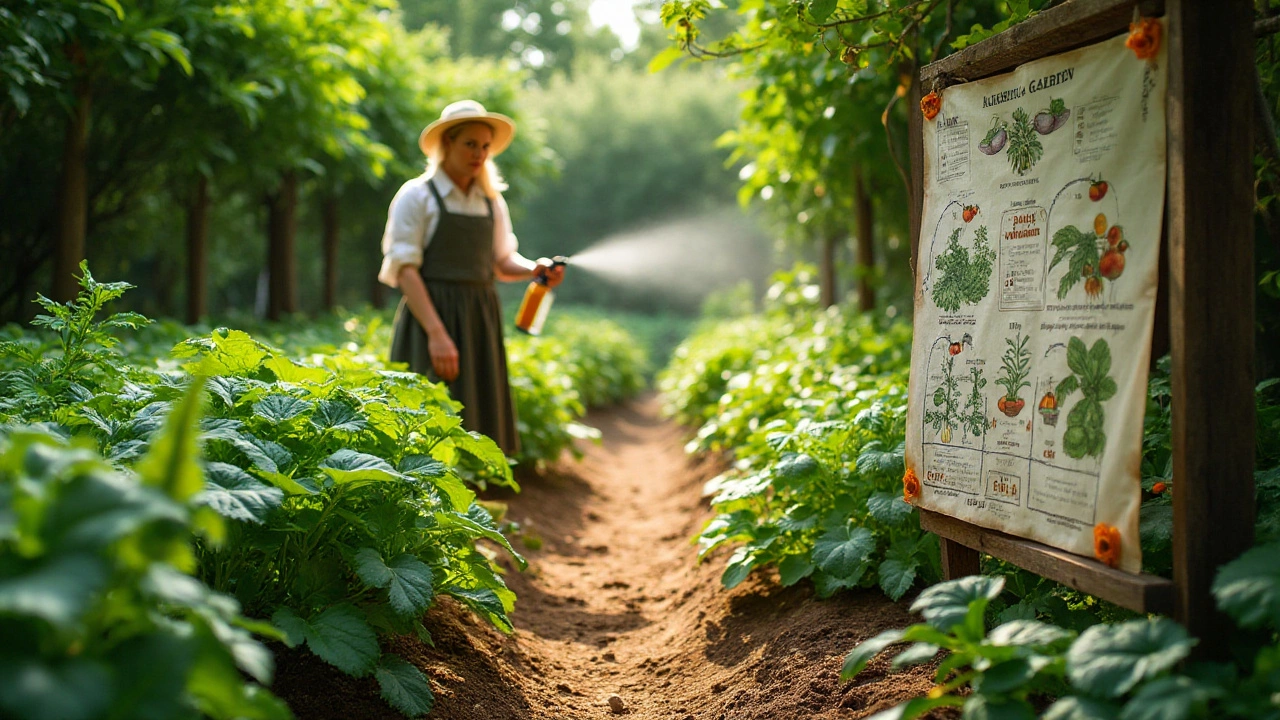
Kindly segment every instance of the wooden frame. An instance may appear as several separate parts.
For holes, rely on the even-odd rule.
[[[1254,316],[1252,123],[1255,79],[1252,7],[1244,0],[1068,0],[994,37],[923,68],[914,94],[1005,72],[1032,60],[1090,44],[1126,31],[1136,5],[1145,16],[1164,15],[1169,68],[1167,123],[1166,263],[1162,261],[1162,301],[1157,301],[1156,336],[1163,336],[1166,325],[1173,358],[1174,579],[1118,572],[1098,562],[929,511],[921,511],[921,526],[941,537],[944,574],[949,578],[978,572],[979,552],[985,552],[1072,587],[1138,611],[1171,613],[1201,639],[1201,652],[1215,656],[1225,649],[1209,588],[1218,567],[1252,546],[1254,514]],[[924,187],[922,118],[915,105],[911,108],[912,218],[912,269],[916,272]]]

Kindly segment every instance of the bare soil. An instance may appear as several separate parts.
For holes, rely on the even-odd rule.
[[[838,682],[842,657],[859,642],[885,629],[910,623],[904,604],[893,604],[876,590],[849,592],[827,600],[816,600],[808,583],[784,589],[772,573],[759,572],[729,592],[718,583],[725,557],[714,557],[699,566],[691,539],[710,515],[701,491],[706,480],[723,470],[723,459],[688,457],[683,451],[685,430],[659,417],[657,400],[651,396],[623,406],[592,413],[586,420],[604,433],[601,445],[585,445],[583,461],[567,460],[522,478],[523,493],[496,498],[509,505],[507,519],[519,522],[528,549],[529,569],[521,573],[506,559],[507,582],[518,595],[513,636],[502,635],[447,598],[427,615],[435,647],[409,637],[395,639],[386,647],[418,665],[430,677],[438,700],[429,717],[439,720],[583,720],[618,716],[644,720],[858,719],[928,691],[931,667],[895,674],[879,659],[851,683]],[[302,720],[401,717],[379,698],[376,682],[349,678],[306,654],[288,651],[280,656],[275,690]],[[621,713],[609,708],[611,694],[623,701]]]

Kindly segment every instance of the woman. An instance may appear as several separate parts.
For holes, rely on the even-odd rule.
[[[429,161],[426,173],[404,184],[393,199],[382,243],[384,259],[378,278],[387,285],[400,288],[404,298],[396,314],[390,360],[408,363],[411,369],[448,384],[453,398],[463,403],[463,426],[491,437],[509,456],[518,452],[518,437],[509,385],[499,303],[493,281],[527,281],[537,273],[546,275],[551,288],[563,280],[563,270],[544,258],[535,263],[518,254],[507,205],[499,192],[506,189],[492,160],[507,147],[516,129],[513,121],[504,115],[486,112],[481,103],[465,100],[451,104],[420,134],[419,145]]]

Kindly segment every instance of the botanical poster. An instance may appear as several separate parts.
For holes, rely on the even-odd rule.
[[[1140,572],[1139,524],[1141,443],[1165,190],[1165,54],[1139,59],[1121,37],[1029,63],[1011,73],[945,88],[937,114],[924,127],[925,196],[919,247],[904,494],[918,506],[1098,559],[1131,572]]]

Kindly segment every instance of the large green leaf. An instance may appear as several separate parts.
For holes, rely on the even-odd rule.
[[[334,400],[323,400],[318,403],[315,411],[310,418],[311,424],[323,431],[328,431],[332,430],[351,433],[363,431],[368,428],[368,422],[360,416],[356,409],[348,403]]]
[[[965,622],[969,615],[971,603],[984,609],[989,601],[999,595],[1003,588],[1005,580],[1001,577],[969,576],[928,587],[912,604],[910,610],[921,614],[930,625],[945,632],[950,631],[955,625]]]
[[[815,566],[810,560],[807,554],[791,554],[778,563],[780,582],[784,587],[792,585],[813,573]]]
[[[901,642],[905,631],[898,628],[886,630],[858,644],[845,658],[840,674],[841,680],[849,680],[855,676],[877,655],[893,644]]]
[[[193,502],[208,505],[224,517],[245,522],[263,523],[269,512],[282,504],[284,494],[281,489],[264,484],[234,465],[218,462],[211,462],[206,465],[206,483],[204,491],[194,498]]]
[[[310,367],[302,365],[283,357],[274,357],[262,363],[264,367],[270,369],[280,382],[297,383],[324,384],[334,377],[331,372],[323,368]]]
[[[154,439],[147,454],[136,466],[137,472],[145,484],[160,488],[171,497],[179,501],[186,501],[201,490],[205,483],[197,460],[199,453],[198,441],[199,429],[198,424],[203,396],[203,380],[197,378],[191,382],[182,400],[173,408],[164,424],[164,430],[158,438]]]
[[[305,642],[308,648],[324,661],[353,676],[360,677],[372,670],[380,655],[376,634],[360,611],[352,605],[344,603],[330,608],[310,620],[301,618],[289,608],[280,608],[272,617],[272,623],[285,634],[292,646]]]
[[[1210,700],[1222,696],[1223,687],[1202,684],[1191,678],[1183,676],[1161,677],[1140,687],[1120,713],[1120,720],[1186,720],[1205,716],[1205,709]]]
[[[822,570],[838,578],[847,579],[854,583],[865,573],[876,544],[872,531],[866,528],[846,524],[827,531],[815,543],[813,553],[814,562]]]
[[[809,4],[809,12],[814,21],[821,23],[826,21],[836,9],[838,4],[838,0],[811,0]]]
[[[385,563],[380,554],[374,548],[362,548],[356,552],[353,561],[357,575],[369,586],[388,589],[390,605],[398,614],[405,615],[423,612],[429,607],[434,596],[431,568],[413,555],[405,554],[399,555],[389,564]]]
[[[472,505],[466,514],[445,511],[436,513],[435,517],[439,525],[443,528],[451,528],[461,530],[473,537],[483,537],[499,544],[508,551],[519,564],[522,569],[528,565],[526,559],[518,553],[503,534],[493,527],[491,517],[479,505]]]
[[[405,477],[394,470],[388,462],[376,456],[347,449],[343,449],[334,453],[319,464],[319,468],[337,484],[342,485],[401,480]]]
[[[878,493],[867,499],[867,507],[871,516],[878,521],[890,525],[898,525],[909,519],[914,511],[914,507],[904,501],[901,495],[892,493]]]
[[[1140,682],[1170,669],[1186,656],[1196,641],[1188,637],[1185,629],[1170,619],[1162,618],[1136,620],[1114,625],[1096,625],[1089,628],[1073,643],[1066,656],[1068,676],[1074,686],[1092,695],[1109,698],[1117,697],[1127,692]]]
[[[1255,547],[1221,568],[1213,583],[1212,590],[1220,609],[1234,618],[1244,627],[1252,628],[1268,625],[1272,628],[1280,628],[1280,543],[1274,543],[1266,546]]]
[[[721,577],[722,586],[727,589],[733,589],[747,578],[756,565],[757,554],[745,547],[738,547],[727,563]]]
[[[963,717],[967,720],[1035,720],[1036,715],[1030,704],[1023,700],[986,695],[981,693],[975,693],[965,700],[964,704]]]
[[[107,661],[113,666],[117,689],[111,716],[136,720],[169,720],[187,715],[189,702],[186,690],[186,682],[197,653],[200,641],[196,636],[185,633],[179,626],[164,631],[134,636],[112,649]]]
[[[395,708],[409,717],[417,717],[429,713],[434,704],[434,697],[428,679],[419,669],[398,656],[388,654],[383,657],[375,670],[375,675],[380,687],[382,697]]]
[[[913,558],[894,558],[890,557],[883,561],[878,568],[879,583],[881,588],[890,599],[897,601],[914,585],[920,563]]]
[[[282,424],[311,411],[313,407],[312,403],[285,394],[273,394],[254,404],[253,409],[254,415],[262,418],[273,424]]]
[[[1034,620],[1014,620],[1005,623],[993,629],[988,635],[988,639],[991,644],[997,646],[1030,647],[1044,647],[1054,644],[1071,636],[1071,632],[1063,628]]]
[[[55,558],[29,571],[0,580],[0,613],[40,618],[59,628],[69,629],[78,622],[108,578],[109,570],[101,559],[88,555],[68,555]]]

